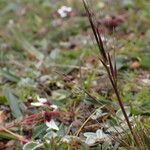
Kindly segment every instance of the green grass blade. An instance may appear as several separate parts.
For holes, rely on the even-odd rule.
[[[12,112],[13,116],[18,119],[22,117],[23,117],[23,116],[20,110],[19,105],[17,101],[18,101],[17,97],[12,93],[10,89],[6,88],[5,90],[4,88],[4,94],[7,99],[8,102]]]

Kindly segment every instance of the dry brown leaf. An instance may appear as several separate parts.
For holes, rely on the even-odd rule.
[[[4,123],[4,122],[6,119],[6,115],[4,111],[0,111],[0,124]]]

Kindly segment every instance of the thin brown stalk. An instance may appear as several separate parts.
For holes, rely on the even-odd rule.
[[[112,61],[109,54],[107,54],[105,50],[103,45],[103,41],[101,39],[101,35],[97,26],[96,20],[93,20],[93,19],[90,8],[89,7],[86,1],[87,0],[83,0],[83,2],[87,15],[88,18],[91,25],[91,27],[93,31],[93,33],[97,42],[98,48],[99,46],[100,53],[102,57],[102,60],[100,57],[100,60],[105,68],[108,74],[108,76],[109,78],[115,93],[120,107],[124,116],[126,122],[129,128],[134,140],[138,147],[139,145],[139,141],[138,143],[137,137],[133,129],[126,112],[122,101],[118,89],[116,82],[117,82],[116,80],[117,78],[116,73],[117,75],[116,67],[116,63],[114,67],[112,64]]]
[[[93,31],[97,44],[101,54],[102,54],[103,59],[106,63],[107,60],[107,57],[105,52],[103,44],[99,30],[97,26],[97,24],[95,24],[95,23],[92,16],[92,12],[89,8],[87,4],[86,0],[83,0],[83,2],[85,9],[87,13],[88,18],[91,25],[91,27]]]
[[[20,141],[24,142],[28,142],[28,140],[24,137],[15,133],[12,132],[4,127],[1,127],[1,129],[7,133],[11,134],[12,135],[18,139]]]
[[[110,72],[109,67],[109,66],[105,64],[101,58],[100,60],[104,66],[108,74],[108,76],[109,78],[115,93],[120,107],[125,119],[127,124],[134,139],[137,145],[140,145],[137,143],[139,143],[137,139],[137,137],[134,131],[133,130],[128,117],[126,112],[122,101],[117,87]]]

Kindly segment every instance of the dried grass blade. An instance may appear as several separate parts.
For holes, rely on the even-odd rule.
[[[93,33],[95,37],[98,47],[99,47],[100,53],[102,56],[104,61],[107,62],[107,58],[105,50],[103,44],[99,30],[97,26],[97,24],[95,24],[96,19],[94,20],[93,19],[91,11],[86,1],[87,0],[83,0],[83,2],[87,15],[91,26],[93,31]]]

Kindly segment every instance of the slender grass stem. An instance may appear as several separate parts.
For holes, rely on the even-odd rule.
[[[83,2],[87,15],[88,18],[96,41],[99,49],[100,54],[102,58],[102,60],[100,57],[100,60],[105,68],[107,72],[109,78],[115,93],[120,107],[126,122],[129,128],[135,142],[140,149],[140,145],[138,141],[138,138],[135,133],[130,122],[124,107],[122,100],[120,96],[120,94],[118,90],[117,81],[117,76],[116,65],[116,61],[114,66],[113,63],[110,57],[109,53],[106,53],[106,49],[105,51],[103,44],[104,45],[103,41],[101,39],[101,34],[97,25],[97,21],[95,17],[94,18],[91,10],[86,0],[83,0]]]

